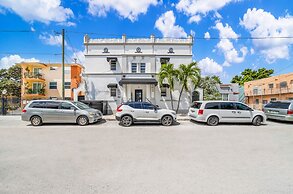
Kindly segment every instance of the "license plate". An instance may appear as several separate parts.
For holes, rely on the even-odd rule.
[[[276,111],[267,111],[270,113],[276,113],[276,114],[280,112]]]

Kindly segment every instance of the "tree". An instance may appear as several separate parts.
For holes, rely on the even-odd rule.
[[[245,69],[242,73],[241,71],[241,75],[237,75],[232,78],[231,83],[238,83],[240,85],[244,85],[245,82],[261,79],[270,77],[274,72],[274,70],[272,69],[261,68],[257,70],[247,69]]]
[[[183,90],[188,91],[188,83],[190,82],[193,84],[194,88],[198,87],[201,77],[200,69],[199,68],[196,62],[193,62],[187,65],[182,64],[180,65],[178,71],[177,69],[177,73],[179,81],[182,86],[180,92],[177,106],[176,113],[178,112],[181,98],[183,91]]]
[[[0,72],[0,92],[2,92],[4,88],[5,89],[7,90],[7,94],[10,95],[15,96],[20,98],[21,94],[21,68],[19,65],[15,65],[7,69],[1,69]]]
[[[199,85],[203,90],[203,99],[206,100],[219,100],[221,99],[221,95],[216,87],[216,84],[221,84],[221,80],[220,80],[219,76],[204,76],[206,77],[202,77]]]
[[[172,91],[174,91],[174,84],[175,78],[177,74],[177,72],[174,68],[174,65],[172,64],[162,64],[159,74],[159,84],[161,88],[163,85],[164,80],[167,80],[167,82],[169,86],[170,95],[171,101],[171,107],[173,111],[174,109],[173,100]]]

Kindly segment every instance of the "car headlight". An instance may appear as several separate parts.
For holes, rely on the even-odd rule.
[[[93,112],[88,113],[92,116],[95,116],[95,113]]]

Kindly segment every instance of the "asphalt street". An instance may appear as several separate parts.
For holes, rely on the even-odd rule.
[[[38,127],[34,127],[25,122],[20,121],[20,117],[0,117],[0,193],[53,193],[99,193],[103,194],[114,193],[136,194],[140,193],[159,194],[166,193],[170,194],[175,193],[183,194],[188,193],[256,193],[293,193],[293,124],[287,123],[269,122],[265,125],[257,127],[250,125],[224,124],[214,127],[188,121],[183,121],[176,125],[169,127],[164,127],[160,125],[137,125],[126,128],[118,125],[117,121],[107,121],[83,127],[72,124],[51,124]]]

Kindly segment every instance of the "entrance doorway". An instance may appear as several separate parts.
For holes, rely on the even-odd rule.
[[[140,89],[136,89],[135,92],[135,101],[138,102],[142,102],[143,96],[143,91]]]

